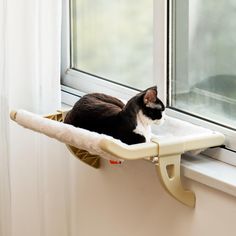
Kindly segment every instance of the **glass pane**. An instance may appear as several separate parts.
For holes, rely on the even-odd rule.
[[[175,35],[175,42],[172,43],[175,47],[173,55],[174,70],[171,83],[171,105],[176,108],[236,129],[236,10],[236,0],[230,0],[219,1],[211,0],[179,0],[175,6],[175,18],[173,23]]]
[[[72,22],[72,67],[79,70],[83,71],[114,81],[137,88],[143,89],[149,86],[153,85],[153,0],[136,0],[138,1],[116,0],[71,0]]]

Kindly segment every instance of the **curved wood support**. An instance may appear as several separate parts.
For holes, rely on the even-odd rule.
[[[176,155],[160,157],[159,156],[159,160],[156,166],[157,171],[160,177],[161,182],[164,187],[168,193],[172,195],[175,199],[190,207],[195,207],[196,198],[194,192],[187,190],[184,189],[181,183],[180,174],[180,167],[181,155],[179,154],[180,155]]]
[[[77,148],[70,145],[66,145],[68,149],[72,154],[73,155],[80,160],[88,165],[97,169],[100,168],[100,157],[96,155],[93,155],[86,151],[87,150],[82,150]],[[43,117],[60,122],[63,122],[65,113],[61,111],[57,111],[59,112],[49,115]],[[11,116],[15,117],[15,113],[11,113]]]
[[[93,155],[91,154],[85,150],[79,149],[75,147],[68,145],[66,145],[69,150],[76,158],[80,159],[80,160],[88,165],[97,169],[100,168],[100,156],[96,155]]]

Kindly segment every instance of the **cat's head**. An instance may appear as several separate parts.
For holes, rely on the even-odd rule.
[[[142,92],[141,93],[141,109],[143,114],[148,118],[154,122],[157,122],[161,120],[163,116],[163,112],[165,109],[165,107],[161,100],[158,97],[157,86],[149,88],[148,89]]]

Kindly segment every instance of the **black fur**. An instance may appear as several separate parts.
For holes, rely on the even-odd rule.
[[[152,87],[138,94],[129,100],[126,105],[121,101],[114,97],[99,93],[88,94],[82,97],[74,106],[71,111],[69,111],[66,117],[64,122],[71,125],[100,133],[106,134],[118,139],[125,143],[129,144],[133,144],[145,142],[145,137],[139,134],[133,132],[137,125],[137,115],[140,110],[148,117],[153,120],[161,119],[162,115],[162,111],[164,111],[164,106],[162,102],[157,98],[157,91],[156,87]],[[150,106],[157,106],[154,108],[148,106]]]

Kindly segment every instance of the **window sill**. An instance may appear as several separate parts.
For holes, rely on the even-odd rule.
[[[181,168],[182,170],[183,176],[195,181],[226,193],[232,195],[236,197],[236,167],[214,159],[205,156],[200,154],[201,155],[193,156],[188,154],[184,154],[182,158]]]

